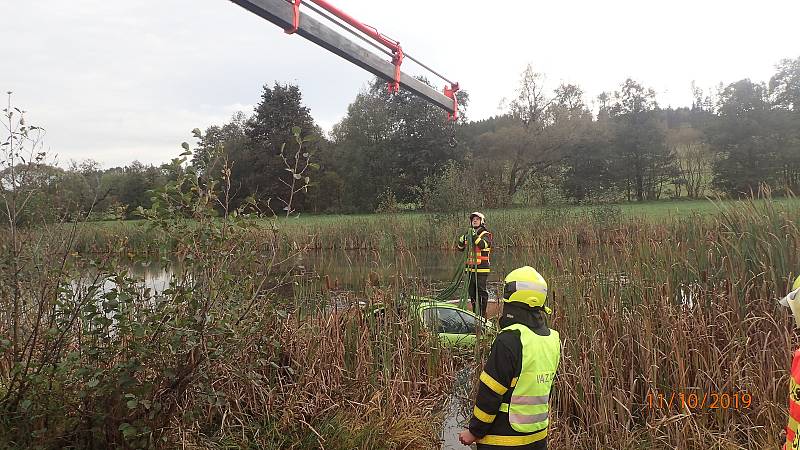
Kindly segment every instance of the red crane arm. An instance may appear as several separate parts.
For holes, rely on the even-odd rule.
[[[387,48],[392,58],[390,67],[386,67],[386,63],[309,15],[301,13],[301,0],[230,0],[233,2],[283,28],[288,33],[292,34],[296,33],[327,49],[382,78],[387,79],[390,92],[397,92],[401,85],[417,95],[446,111],[448,120],[455,121],[458,117],[458,105],[456,95],[460,85],[450,81],[417,60],[405,54],[398,41],[389,38],[380,33],[376,29],[361,22],[334,6],[326,0],[306,0],[306,4],[313,3],[334,17],[332,18],[324,14],[326,18],[350,32],[355,34],[354,30],[344,27],[336,18],[364,35],[356,35],[374,45]],[[401,66],[405,58],[410,59],[450,84],[444,88],[443,93],[438,93],[425,84],[401,71]],[[320,12],[309,5],[309,9]]]

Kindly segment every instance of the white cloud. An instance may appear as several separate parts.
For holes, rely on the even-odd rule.
[[[190,129],[224,122],[238,110],[250,113],[264,85],[276,81],[298,83],[315,119],[327,131],[344,115],[348,104],[372,76],[298,36],[288,36],[271,24],[226,0],[131,0],[124,2],[101,0],[41,0],[26,2],[0,0],[4,18],[0,31],[0,91],[15,90],[15,102],[29,111],[31,120],[48,128],[47,143],[65,159],[91,157],[107,166],[127,163],[135,159],[159,164],[176,155],[180,142],[191,139]],[[581,84],[589,97],[616,88],[628,76],[658,90],[661,105],[688,105],[692,79],[705,88],[742,79],[767,80],[779,59],[800,56],[795,22],[800,13],[800,3],[792,0],[763,0],[757,4],[710,0],[699,2],[680,0],[659,3],[628,0],[494,3],[474,0],[456,1],[407,0],[399,3],[382,0],[338,0],[339,7],[401,42],[406,51],[462,85],[471,95],[469,116],[474,120],[498,113],[499,100],[510,95],[526,62],[545,73],[553,85],[563,80]]]

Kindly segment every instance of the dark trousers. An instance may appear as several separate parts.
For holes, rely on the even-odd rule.
[[[468,272],[468,276],[467,280],[468,286],[468,290],[473,312],[479,314],[483,317],[486,317],[486,313],[489,296],[487,286],[488,273],[482,273]]]

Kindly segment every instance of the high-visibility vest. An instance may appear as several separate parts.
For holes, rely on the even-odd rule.
[[[788,423],[786,429],[786,441],[783,448],[785,450],[796,450],[800,449],[800,432],[797,431],[800,426],[800,348],[794,354],[791,369],[789,385],[789,399],[788,401],[789,415]]]
[[[558,332],[554,330],[547,336],[540,336],[522,324],[513,324],[502,330],[519,330],[522,346],[522,362],[521,371],[511,394],[510,403],[501,403],[500,410],[509,414],[509,422],[512,428],[521,433],[531,433],[544,430],[542,437],[546,436],[546,431],[549,424],[549,398],[553,381],[560,360],[560,341]]]
[[[469,253],[465,265],[465,271],[481,273],[486,273],[490,272],[490,264],[491,242],[492,235],[488,230],[484,230],[477,235],[471,237],[473,242],[464,242],[465,245],[468,245],[473,247]],[[479,244],[484,240],[489,245],[483,250]],[[465,236],[465,241],[470,239],[469,235]]]

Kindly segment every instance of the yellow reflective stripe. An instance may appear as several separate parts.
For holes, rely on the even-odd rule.
[[[544,439],[547,435],[547,428],[538,432],[529,435],[517,436],[487,435],[477,441],[478,443],[487,445],[508,446],[518,446],[530,444]]]
[[[800,425],[793,417],[789,416],[787,427],[788,428],[792,430],[798,430],[798,428]]]
[[[470,267],[465,267],[464,271],[474,272],[483,273],[488,273],[490,272],[490,268],[477,268],[477,269]]]
[[[509,409],[509,404],[507,403],[501,403],[500,408],[499,406],[499,411],[502,412],[508,413]]]
[[[508,389],[497,381],[484,371],[483,370],[479,378],[481,382],[482,382],[493,391],[499,395],[503,395]]]
[[[491,423],[495,420],[496,416],[497,415],[491,415],[487,413],[482,410],[476,405],[474,408],[473,413],[476,418],[481,421],[485,423]]]
[[[513,387],[515,387],[517,383],[518,379],[518,377],[514,377],[511,382],[510,386]]]

